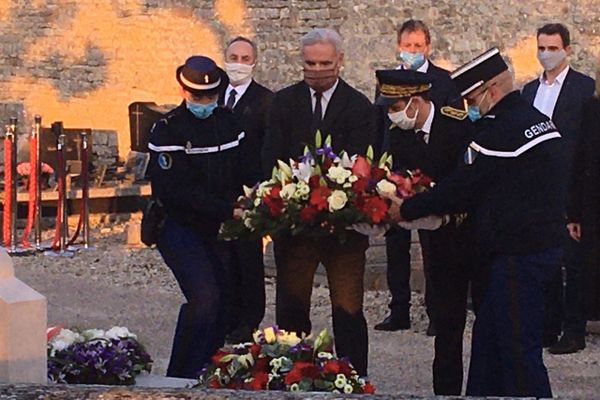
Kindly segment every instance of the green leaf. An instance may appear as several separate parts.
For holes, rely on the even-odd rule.
[[[326,329],[323,329],[319,334],[315,340],[314,345],[314,354],[316,354],[323,351],[328,351],[332,348],[333,342]]]
[[[325,145],[330,147],[332,142],[332,140],[331,135],[327,135],[326,139],[325,140]]]
[[[308,146],[305,146],[303,151],[303,155],[306,155],[310,153],[310,150]]]
[[[374,155],[374,151],[372,146],[370,144],[369,146],[366,153],[366,157],[368,161],[372,163]]]
[[[315,136],[315,145],[318,149],[319,148],[322,146],[322,136],[320,130],[317,130]]]
[[[309,378],[302,378],[298,384],[299,386],[299,390],[302,391],[306,392],[311,391],[313,384],[313,380]]]
[[[388,156],[387,152],[384,152],[381,156],[379,162],[378,161],[378,165],[380,168],[384,167],[385,164],[387,160],[387,156]]]

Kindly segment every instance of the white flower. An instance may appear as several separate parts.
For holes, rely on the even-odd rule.
[[[325,359],[329,359],[327,360],[334,358],[332,354],[329,352],[320,352],[317,354],[318,358]]]
[[[297,183],[296,187],[296,191],[294,194],[294,198],[298,199],[307,200],[309,196],[310,192],[310,187],[303,181],[301,181]]]
[[[268,181],[261,182],[258,187],[257,190],[256,194],[258,198],[262,197],[270,192],[272,186],[274,182],[272,180],[268,180]]]
[[[137,336],[129,331],[128,328],[115,326],[109,330],[105,333],[105,338],[110,339],[129,338],[130,337],[135,339]]]
[[[62,329],[59,333],[51,339],[50,344],[53,349],[57,351],[63,350],[77,342],[82,342],[86,339],[83,336],[76,332],[72,331],[68,329]]]
[[[344,393],[349,394],[353,392],[353,387],[351,385],[347,384],[343,387]]]
[[[346,152],[344,152],[341,159],[341,163],[344,168],[352,168],[357,157],[357,155],[354,155],[351,157],[350,158]]]
[[[282,187],[281,191],[280,192],[280,197],[284,200],[289,200],[294,197],[294,195],[296,191],[296,186],[298,186],[294,183],[289,183]]]
[[[299,391],[300,389],[299,385],[296,383],[295,383],[290,386],[290,391]]]
[[[336,378],[334,383],[336,388],[343,389],[346,385],[347,383],[346,378],[343,374],[337,374]]]
[[[349,170],[342,167],[337,166],[333,166],[327,171],[327,176],[334,181],[339,184],[343,184],[352,174],[353,173]]]
[[[346,193],[340,190],[334,190],[331,194],[327,199],[329,207],[329,211],[332,212],[342,209],[346,204],[348,200]]]
[[[393,183],[389,181],[384,179],[377,183],[376,190],[377,188],[377,192],[381,194],[394,195],[396,194],[396,185]]]
[[[278,333],[277,339],[278,343],[290,346],[291,347],[295,346],[301,342],[301,339],[297,337],[297,336],[296,332],[285,332],[281,333],[282,332]]]
[[[300,182],[308,183],[312,173],[312,168],[310,164],[305,162],[301,162],[294,165],[292,167],[292,175]]]
[[[81,333],[84,337],[86,340],[101,339],[105,337],[105,333],[104,330],[96,329],[90,329],[86,330]]]

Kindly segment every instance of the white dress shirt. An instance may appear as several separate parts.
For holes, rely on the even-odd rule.
[[[228,86],[225,93],[224,104],[227,104],[227,101],[232,90],[235,89],[236,93],[235,100],[233,107],[235,107],[235,106],[239,100],[244,94],[248,88],[252,81],[252,78],[245,83],[234,87],[230,83]]]
[[[423,125],[423,127],[414,131],[422,131],[423,133],[423,140],[424,140],[426,144],[428,144],[431,131],[432,124],[435,112],[435,107],[433,103],[434,102],[430,102],[430,110],[427,118]]]
[[[552,84],[549,84],[543,73],[540,78],[540,84],[537,90],[533,105],[538,110],[550,118],[552,118],[557,101],[565,79],[569,69],[568,65],[556,78]]]
[[[339,83],[339,79],[336,79],[335,83],[331,88],[326,91],[322,93],[321,99],[322,113],[322,119],[325,117],[328,104],[333,94]],[[311,103],[313,114],[316,106],[315,90],[309,87],[311,98]]]

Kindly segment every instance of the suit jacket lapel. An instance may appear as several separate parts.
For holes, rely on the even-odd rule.
[[[234,111],[240,113],[244,113],[245,109],[252,104],[252,101],[255,96],[255,90],[256,84],[253,79],[250,84],[246,90],[241,98],[240,97],[234,107]]]
[[[326,109],[324,118],[322,124],[322,128],[326,129],[333,125],[338,115],[343,114],[342,112],[346,105],[348,97],[345,94],[347,90],[347,85],[340,77],[339,80],[338,85],[336,88],[330,99]],[[323,134],[329,134],[327,131]]]
[[[533,105],[535,98],[535,96],[539,87],[540,83],[539,79],[540,78],[536,79],[532,85],[528,86],[526,86],[524,91],[523,92],[523,96],[526,101],[530,104]]]
[[[568,109],[569,99],[577,96],[572,94],[572,79],[570,79],[572,73],[572,69],[570,69],[566,76],[560,91],[555,107],[553,111],[552,119],[555,120],[555,115],[565,115],[566,109],[567,107]]]

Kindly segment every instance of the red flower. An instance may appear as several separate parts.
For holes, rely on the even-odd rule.
[[[347,361],[339,361],[340,373],[345,375],[346,377],[350,377],[353,369]]]
[[[321,170],[324,172],[328,171],[332,165],[333,163],[333,162],[330,158],[326,158],[323,162],[321,166]]]
[[[405,198],[410,197],[414,195],[413,184],[411,178],[402,176],[397,174],[391,174],[387,179],[391,181],[396,185],[401,197]]]
[[[284,205],[283,201],[280,196],[281,187],[275,185],[270,191],[270,193],[264,196],[263,199],[264,204],[266,204],[269,210],[269,213],[274,217],[279,217],[283,213]]]
[[[319,186],[319,187],[311,191],[310,195],[309,204],[313,206],[318,210],[324,210],[328,208],[327,197],[331,194],[331,190],[325,186]]]
[[[336,361],[329,361],[324,364],[323,368],[325,373],[328,374],[332,374],[336,375],[339,374],[340,368],[339,363]]]
[[[211,389],[218,389],[222,387],[218,379],[216,378],[212,378],[214,379],[210,379],[208,383],[208,387]]]
[[[375,387],[369,382],[367,382],[363,387],[363,393],[366,394],[374,394],[375,392]]]
[[[422,186],[429,187],[433,181],[430,177],[422,173],[422,171],[418,169],[411,171],[412,175],[411,180],[414,186],[418,184]]]
[[[306,362],[296,361],[293,366],[293,367],[286,375],[284,379],[284,384],[289,385],[299,382],[301,379],[306,378],[315,379],[319,378],[320,374],[319,370],[316,365],[310,362]]]
[[[364,177],[360,177],[352,184],[352,188],[356,193],[364,192],[368,189],[369,179]]]
[[[265,357],[261,358],[255,358],[255,363],[252,368],[253,373],[254,372],[263,372],[268,370],[269,366],[269,359]]]
[[[265,390],[268,382],[268,373],[264,372],[259,372],[255,374],[254,373],[252,381],[250,383],[250,389],[253,390]]]
[[[254,357],[252,358],[257,359],[261,349],[261,345],[255,343],[249,349],[249,353]]]
[[[62,327],[60,326],[55,326],[47,329],[47,341],[49,341],[55,336],[59,334],[62,329]]]
[[[356,159],[353,165],[352,170],[352,174],[360,178],[369,178],[371,174],[371,165],[365,157],[359,155]]]
[[[319,211],[316,207],[308,205],[303,208],[300,212],[300,219],[304,222],[309,222],[313,221],[315,217],[318,213]]]
[[[386,202],[382,198],[376,197],[370,197],[366,199],[366,200],[361,210],[369,217],[374,224],[379,224],[382,220],[386,214],[388,210],[388,206]]]
[[[220,350],[218,350],[211,358],[211,362],[217,366],[217,367],[221,367],[224,365],[226,365],[226,363],[222,363],[221,360],[223,357],[229,355],[230,353]]]
[[[372,178],[377,182],[378,182],[383,179],[386,178],[387,173],[386,170],[385,170],[381,168],[377,167],[372,169]]]
[[[320,185],[320,176],[316,175],[314,175],[309,178],[308,186],[309,184],[310,189],[314,189],[319,187]]]

